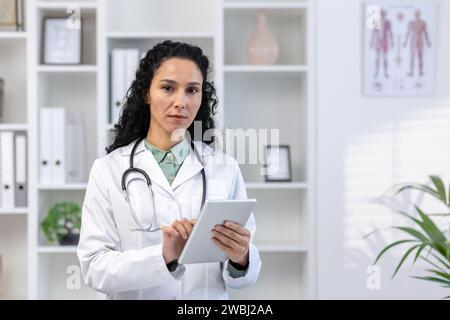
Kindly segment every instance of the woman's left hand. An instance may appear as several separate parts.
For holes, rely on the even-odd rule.
[[[233,263],[246,267],[249,261],[249,246],[251,234],[249,230],[239,224],[227,221],[224,225],[216,225],[212,231],[212,239],[215,244],[226,253],[229,258]]]

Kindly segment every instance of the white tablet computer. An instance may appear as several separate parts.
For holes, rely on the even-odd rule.
[[[215,225],[222,224],[226,221],[230,221],[245,225],[256,203],[256,199],[248,199],[244,200],[206,200],[200,215],[187,241],[178,261],[181,264],[224,262],[227,258],[226,254],[213,243],[211,232]]]

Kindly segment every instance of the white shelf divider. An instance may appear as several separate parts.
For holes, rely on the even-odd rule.
[[[308,187],[307,183],[299,182],[266,182],[256,183],[248,182],[250,183],[246,183],[247,190],[248,189],[305,189],[305,191]]]
[[[163,39],[170,38],[184,38],[188,39],[195,38],[214,38],[214,34],[207,32],[179,32],[175,33],[169,32],[171,33],[165,32],[108,32],[106,36],[109,39],[144,39],[165,38]]]
[[[227,9],[251,10],[260,9],[282,9],[286,10],[301,9],[307,9],[309,5],[305,2],[285,2],[281,1],[253,2],[247,2],[245,1],[241,2],[235,1],[237,2],[224,2],[224,8]]]
[[[307,253],[308,251],[307,247],[303,245],[299,244],[291,243],[259,243],[261,244],[256,243],[258,249],[262,252],[274,252],[287,253],[291,252],[296,253]]]
[[[68,184],[49,185],[43,184],[39,184],[38,187],[39,190],[85,190],[87,186],[87,183],[74,183],[72,184],[70,183]]]
[[[25,40],[27,37],[27,32],[19,31],[1,31],[0,34],[0,41],[3,40]]]
[[[292,72],[305,73],[308,69],[306,65],[226,65],[223,70],[228,73],[235,72],[271,72],[275,73]]]
[[[97,71],[97,66],[95,65],[38,65],[37,67],[37,71],[43,73],[96,73]]]
[[[93,2],[79,1],[70,1],[72,2],[66,1],[57,2],[49,1],[40,1],[36,4],[38,9],[59,10],[65,10],[70,7],[77,7],[81,9],[88,10],[92,10],[97,9],[97,3]]]
[[[56,254],[63,253],[76,253],[77,246],[39,246],[37,249],[38,253],[52,254],[52,253]]]
[[[27,215],[29,209],[27,208],[0,208],[0,215]]]
[[[0,125],[0,131],[27,131],[28,129],[28,125],[26,124],[19,124],[21,123],[16,124],[10,123],[3,123],[1,124]]]

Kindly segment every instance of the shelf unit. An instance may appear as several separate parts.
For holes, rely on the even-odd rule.
[[[0,131],[24,131],[28,133],[28,127],[27,74],[28,69],[27,54],[30,48],[28,26],[25,22],[25,31],[0,31],[0,78],[5,80],[4,95],[4,105],[2,119],[0,119]],[[0,206],[0,252],[3,262],[3,273],[1,282],[3,283],[3,295],[0,299],[26,299],[28,295],[28,270],[29,262],[28,255],[30,251],[28,239],[30,216],[30,207],[24,208]]]
[[[213,77],[220,103],[216,121],[219,129],[235,128],[280,129],[280,143],[291,145],[293,182],[266,183],[259,173],[260,165],[241,165],[249,196],[259,199],[255,213],[257,225],[255,242],[260,250],[263,263],[260,279],[254,286],[241,290],[230,290],[231,299],[299,299],[315,297],[315,194],[314,157],[315,153],[314,66],[314,0],[261,1],[195,0],[188,1],[176,0],[89,0],[71,1],[45,0],[26,0],[26,30],[22,32],[0,32],[0,74],[14,81],[8,104],[15,106],[13,111],[7,110],[0,130],[24,130],[28,132],[28,171],[29,195],[28,208],[0,209],[0,229],[19,230],[17,234],[0,232],[0,248],[5,250],[1,243],[18,243],[13,247],[7,247],[8,252],[21,252],[22,256],[14,258],[11,263],[28,267],[14,269],[12,279],[21,285],[13,289],[9,283],[6,287],[6,296],[11,298],[48,299],[101,299],[105,297],[81,284],[80,290],[67,289],[68,267],[77,266],[76,247],[51,246],[45,240],[39,225],[49,207],[56,201],[71,200],[82,204],[89,170],[94,160],[104,155],[113,125],[109,116],[109,54],[112,48],[138,48],[143,52],[164,39],[187,41],[201,46],[212,62]],[[85,166],[86,170],[86,181],[74,184],[50,185],[39,183],[38,161],[39,108],[64,106],[68,113],[82,111],[87,138]],[[68,5],[79,6],[84,23],[82,64],[75,66],[42,65],[42,19],[48,16],[65,17]],[[279,62],[271,66],[256,66],[248,64],[245,52],[246,42],[255,29],[257,11],[266,9],[269,27],[279,41],[280,51]],[[12,77],[12,69],[20,68]],[[18,90],[26,83],[26,91]]]

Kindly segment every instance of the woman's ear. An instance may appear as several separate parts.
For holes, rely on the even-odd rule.
[[[144,93],[143,94],[143,98],[145,103],[149,105],[150,105],[150,100],[149,93],[148,91]]]

